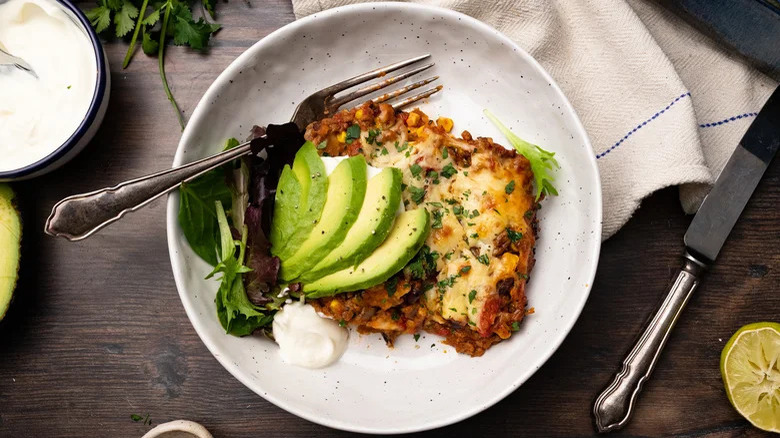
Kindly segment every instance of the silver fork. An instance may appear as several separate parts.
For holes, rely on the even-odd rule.
[[[251,152],[250,141],[229,150],[177,167],[120,183],[115,186],[64,198],[55,205],[45,225],[45,233],[54,236],[61,236],[71,241],[77,241],[88,237],[107,225],[119,219],[127,213],[137,210],[157,198],[178,188],[181,183],[190,181],[208,171]],[[333,114],[343,105],[426,70],[435,64],[429,63],[340,96],[336,95],[354,87],[429,58],[427,54],[402,61],[364,73],[320,90],[309,96],[298,105],[291,120],[302,131],[311,123]],[[433,76],[371,99],[376,103],[389,101],[436,80],[439,76]],[[397,110],[434,94],[442,89],[440,85],[391,104]]]

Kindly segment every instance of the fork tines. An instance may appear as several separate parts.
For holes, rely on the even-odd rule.
[[[323,91],[331,95],[326,104],[328,112],[334,112],[342,105],[390,86],[395,83],[416,75],[434,66],[433,62],[426,64],[366,86],[338,97],[334,95],[357,85],[365,83],[377,78],[383,77],[390,73],[430,58],[430,53],[412,58],[370,71],[346,80],[332,86]],[[413,90],[437,80],[440,76],[434,76],[381,95],[371,99],[375,103],[386,102],[404,95]],[[426,98],[442,90],[443,86],[440,85],[399,101],[390,104],[397,110],[418,101]]]

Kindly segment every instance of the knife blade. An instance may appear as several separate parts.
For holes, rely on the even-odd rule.
[[[622,367],[611,383],[597,398],[592,409],[598,432],[606,432],[619,429],[626,425],[630,419],[638,395],[644,383],[649,377],[674,325],[691,295],[700,283],[700,278],[710,264],[714,263],[728,236],[780,146],[780,87],[777,87],[743,137],[693,219],[684,237],[685,249],[684,264],[677,274],[663,302],[623,362]]]
[[[692,256],[708,264],[713,263],[737,220],[780,146],[780,86],[771,96],[745,134],[694,217],[684,237],[686,247]]]

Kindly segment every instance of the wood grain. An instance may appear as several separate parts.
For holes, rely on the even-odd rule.
[[[170,268],[165,233],[164,202],[158,201],[79,244],[43,236],[42,225],[53,204],[64,196],[90,190],[169,166],[180,134],[175,116],[162,91],[155,60],[139,53],[127,70],[119,69],[127,44],[114,41],[105,44],[112,68],[112,95],[107,117],[94,142],[66,167],[42,178],[13,185],[20,195],[25,228],[21,280],[9,317],[0,327],[0,437],[139,437],[150,427],[131,421],[130,414],[149,414],[154,424],[181,418],[200,421],[218,437],[330,437],[350,435],[301,420],[258,397],[227,373],[200,342],[179,301]],[[555,355],[524,385],[494,407],[459,424],[432,432],[431,436],[592,436],[590,408],[595,395],[608,383],[680,263],[682,236],[691,218],[682,215],[675,189],[666,189],[650,197],[623,230],[605,244],[592,294],[576,326]],[[640,400],[633,422],[617,436],[762,436],[730,407],[723,390],[718,367],[720,349],[740,325],[761,320],[777,320],[780,314],[780,163],[774,162],[724,248],[722,256],[688,306]],[[248,5],[240,1],[218,4],[219,21],[224,24],[207,57],[178,47],[168,50],[167,67],[174,94],[187,115],[216,76],[248,46],[294,18],[289,0],[267,0]]]

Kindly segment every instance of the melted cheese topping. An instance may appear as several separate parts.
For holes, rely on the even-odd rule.
[[[380,137],[368,130],[363,132],[360,139],[363,152],[371,165],[379,167],[393,166],[402,170],[405,187],[403,195],[404,203],[409,209],[420,205],[430,211],[432,219],[432,231],[425,244],[437,255],[436,264],[436,286],[425,293],[425,303],[435,321],[442,322],[448,320],[469,325],[483,333],[492,320],[483,321],[482,313],[489,299],[498,295],[498,282],[507,278],[517,279],[519,256],[508,251],[494,257],[495,243],[508,228],[525,236],[533,235],[525,215],[534,205],[534,200],[525,189],[531,185],[531,173],[500,165],[495,154],[477,148],[468,142],[440,132],[428,126],[408,129],[401,119],[390,130],[397,134],[393,141],[380,141]],[[455,158],[466,154],[470,157],[470,165],[456,162]]]

